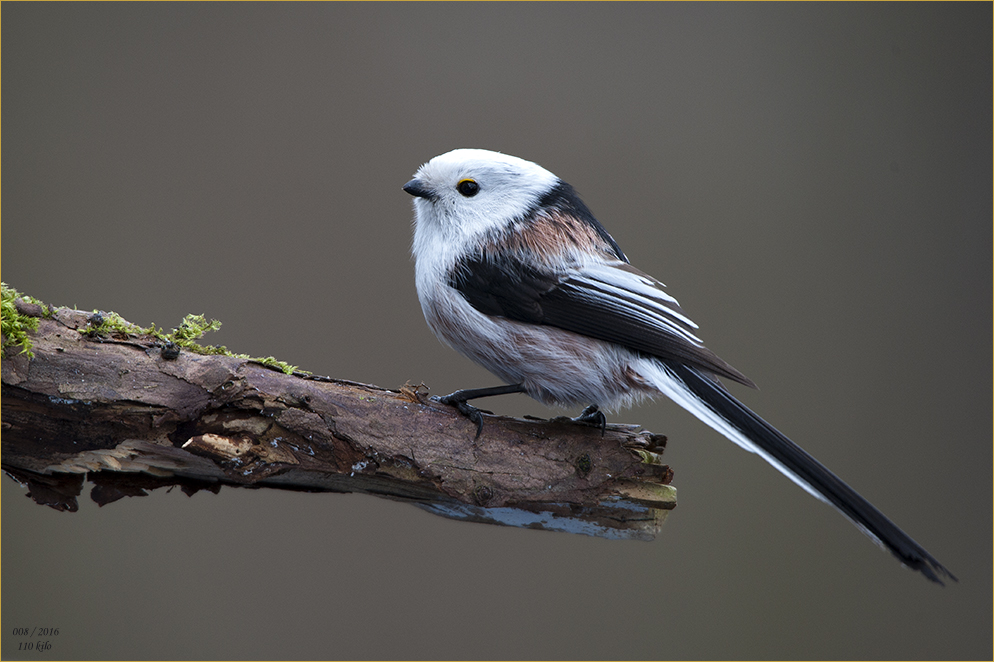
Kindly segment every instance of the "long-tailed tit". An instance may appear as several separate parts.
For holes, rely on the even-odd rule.
[[[413,248],[419,299],[428,324],[439,339],[495,374],[506,385],[457,391],[437,400],[454,406],[482,429],[482,414],[466,401],[499,394],[524,393],[546,404],[589,405],[579,419],[604,425],[599,406],[613,410],[647,397],[666,395],[742,448],[760,455],[808,493],[836,508],[870,538],[934,582],[955,577],[929,553],[833,473],[731,395],[719,381],[718,376],[751,386],[751,381],[704,346],[693,323],[659,281],[631,266],[622,250],[568,184],[535,163],[487,150],[457,149],[426,162],[402,189],[414,197],[415,221]]]

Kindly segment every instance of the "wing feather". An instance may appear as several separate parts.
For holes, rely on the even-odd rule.
[[[675,299],[663,290],[663,284],[624,262],[600,262],[575,268],[562,274],[546,270],[512,257],[491,256],[476,255],[460,262],[450,283],[480,312],[523,322],[548,325],[613,343],[663,359],[677,361],[750,386],[755,386],[748,378],[707,349],[694,332],[697,327],[685,314]]]

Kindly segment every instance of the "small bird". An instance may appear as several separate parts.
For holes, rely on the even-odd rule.
[[[617,243],[596,219],[571,186],[537,164],[505,154],[479,149],[459,149],[437,156],[421,166],[403,190],[414,197],[414,253],[417,292],[428,325],[440,340],[490,371],[505,383],[497,387],[460,390],[435,400],[453,406],[477,425],[477,438],[483,427],[483,415],[468,400],[510,393],[524,393],[548,405],[587,406],[576,420],[605,427],[603,409],[616,410],[648,397],[667,396],[708,425],[746,450],[758,454],[807,492],[837,509],[866,535],[906,565],[942,585],[941,576],[956,580],[933,556],[827,468],[730,394],[718,377],[754,387],[753,382],[704,346],[693,323],[660,281],[633,267]]]

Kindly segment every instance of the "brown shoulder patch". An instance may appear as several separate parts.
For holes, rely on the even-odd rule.
[[[564,252],[575,253],[598,253],[610,258],[616,258],[613,249],[605,239],[590,225],[570,215],[554,210],[547,212],[534,214],[516,224],[510,229],[485,244],[483,249],[489,253],[498,253],[505,250],[533,255],[541,261],[551,265],[561,261]]]

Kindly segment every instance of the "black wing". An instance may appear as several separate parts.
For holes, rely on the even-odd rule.
[[[560,275],[513,258],[477,256],[465,259],[458,264],[450,284],[461,293],[473,307],[485,314],[535,324],[544,324],[624,346],[633,350],[700,369],[754,387],[749,379],[707,349],[695,334],[696,326],[683,312],[676,300],[665,292],[661,283],[622,261],[591,264]]]

